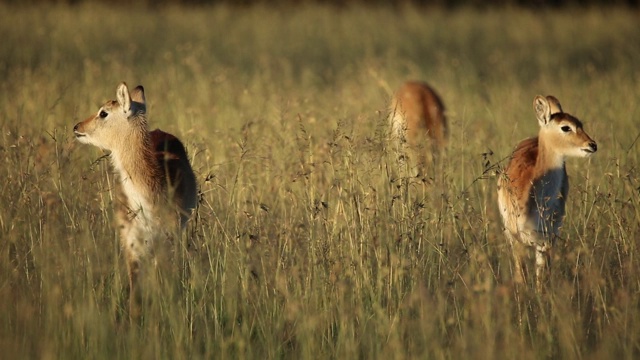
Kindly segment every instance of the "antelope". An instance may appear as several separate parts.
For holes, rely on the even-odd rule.
[[[419,153],[420,162],[424,165],[428,154],[425,149],[419,149],[425,139],[430,138],[431,142],[431,155],[442,151],[446,147],[447,125],[443,102],[433,89],[425,83],[416,81],[407,81],[396,92],[391,100],[389,120],[391,128],[391,136],[400,150],[407,145]]]
[[[569,186],[565,163],[567,157],[589,157],[597,151],[597,144],[583,129],[582,122],[570,114],[564,113],[558,100],[552,96],[539,96],[534,97],[533,106],[540,128],[538,136],[521,141],[514,150],[506,167],[498,180],[498,201],[500,213],[505,227],[505,236],[512,246],[515,270],[515,282],[522,283],[524,276],[520,258],[522,245],[535,248],[536,288],[540,293],[550,262],[550,252],[562,226]]]
[[[118,203],[116,207],[116,222],[119,229],[120,239],[127,265],[129,282],[129,311],[131,319],[137,317],[139,312],[140,292],[138,282],[141,271],[141,262],[153,254],[154,244],[164,236],[171,216],[175,219],[174,223],[183,229],[196,206],[197,196],[196,180],[184,147],[180,140],[174,136],[158,129],[152,131],[148,130],[145,96],[143,86],[138,86],[130,93],[127,85],[123,82],[116,89],[116,101],[108,101],[93,115],[75,125],[73,129],[76,139],[81,143],[93,145],[110,152],[109,157],[118,179]]]

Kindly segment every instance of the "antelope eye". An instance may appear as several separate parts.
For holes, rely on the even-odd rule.
[[[108,113],[103,110],[101,110],[99,114],[99,117],[102,118],[106,118],[108,115]]]
[[[566,132],[570,132],[571,131],[571,127],[564,125],[566,126],[562,126],[561,129],[562,131],[566,133]]]

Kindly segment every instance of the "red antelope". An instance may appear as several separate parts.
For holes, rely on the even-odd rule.
[[[197,188],[196,181],[183,144],[174,136],[157,129],[153,131],[148,130],[145,98],[143,86],[138,86],[130,93],[126,84],[121,82],[116,91],[117,101],[107,101],[95,114],[74,126],[75,137],[82,143],[89,144],[110,151],[110,159],[119,180],[119,205],[116,212],[117,223],[120,231],[120,240],[125,254],[129,277],[129,298],[130,316],[135,317],[139,314],[140,295],[137,283],[141,270],[141,262],[153,252],[154,242],[162,238],[167,230],[168,220],[175,219],[183,229],[197,203]]]
[[[423,165],[426,160],[428,148],[423,148],[427,138],[431,138],[431,153],[442,151],[446,145],[447,127],[443,102],[433,89],[424,82],[409,81],[403,84],[394,95],[391,102],[389,119],[392,132],[392,137],[397,143],[398,147],[403,148],[405,144],[419,152],[420,161]]]
[[[562,225],[569,186],[565,165],[565,157],[588,157],[597,151],[597,144],[583,129],[582,123],[570,114],[564,113],[558,100],[552,96],[543,97],[538,95],[534,100],[533,105],[540,127],[538,137],[523,140],[514,150],[508,164],[498,180],[498,198],[499,208],[505,228],[505,235],[512,245],[513,249],[515,272],[515,281],[523,282],[523,270],[518,249],[522,245],[536,248],[536,289],[541,292],[550,259],[549,253]]]

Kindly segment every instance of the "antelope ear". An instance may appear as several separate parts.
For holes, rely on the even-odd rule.
[[[131,96],[131,100],[145,105],[146,101],[144,91],[144,89],[142,85],[138,85],[137,87],[132,90],[130,94]]]
[[[132,108],[135,107],[134,112],[139,112],[146,113],[146,101],[143,86],[139,85],[136,88],[131,91],[130,95],[132,102]]]
[[[550,108],[550,114],[552,115],[558,113],[562,113],[563,111],[561,105],[559,101],[556,97],[549,95],[545,97],[548,101]]]
[[[536,116],[540,125],[540,126],[544,126],[549,122],[551,115],[551,109],[548,99],[538,94],[534,99],[533,105]]]
[[[125,112],[129,112],[131,108],[131,99],[129,91],[127,86],[125,82],[121,82],[123,83],[119,84],[116,93],[118,102]]]

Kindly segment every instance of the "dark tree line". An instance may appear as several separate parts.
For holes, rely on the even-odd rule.
[[[537,8],[537,7],[600,6],[604,7],[621,6],[638,7],[640,0],[0,0],[0,2],[15,4],[41,4],[45,3],[66,4],[77,4],[95,2],[101,2],[113,4],[132,4],[155,6],[166,4],[177,5],[189,5],[193,6],[222,4],[242,6],[257,4],[279,6],[285,6],[307,4],[326,4],[340,7],[354,5],[369,5],[395,7],[403,6],[408,4],[423,7],[434,7],[453,8],[467,6],[482,8],[501,6],[513,6]]]

